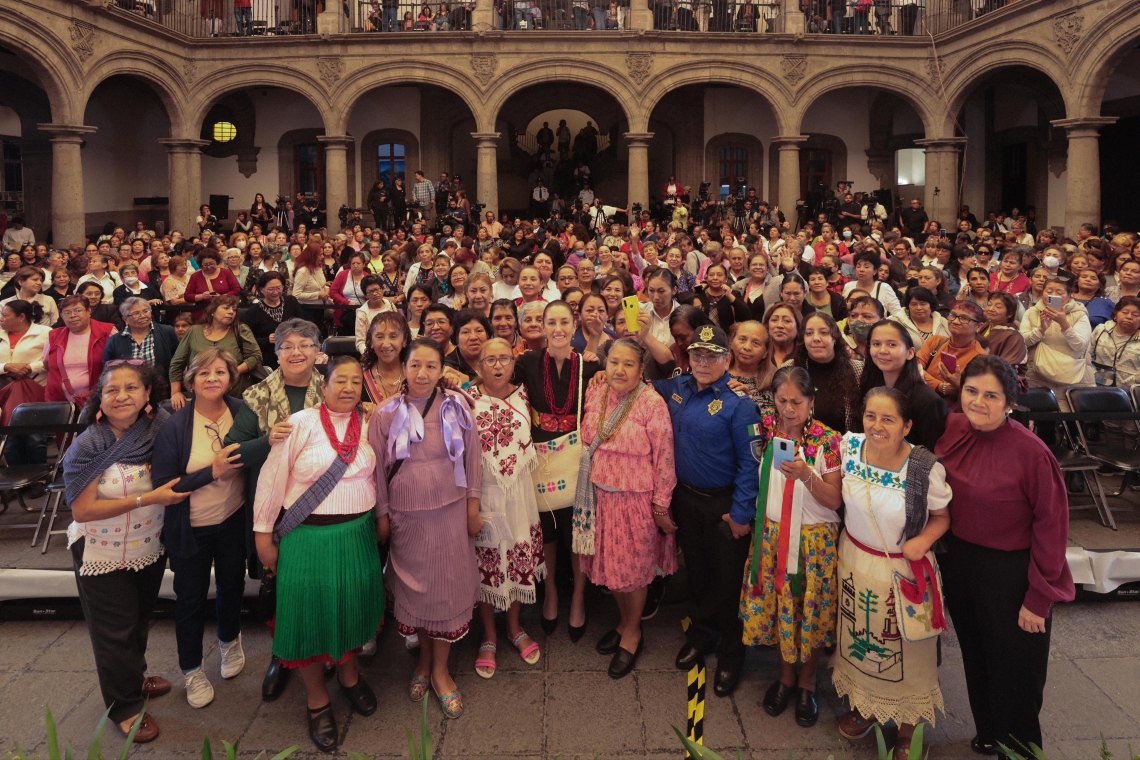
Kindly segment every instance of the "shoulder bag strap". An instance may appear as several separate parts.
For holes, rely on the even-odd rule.
[[[577,400],[578,406],[576,411],[577,425],[576,430],[579,430],[579,439],[581,436],[580,431],[581,427],[582,411],[582,399],[584,380],[584,359],[578,354],[580,364],[579,371],[579,379],[577,393]]]

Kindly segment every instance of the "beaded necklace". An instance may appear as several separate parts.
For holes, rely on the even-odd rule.
[[[576,398],[574,391],[576,386],[579,367],[576,361],[577,355],[572,352],[569,359],[571,365],[568,389],[565,404],[560,407],[555,404],[552,377],[555,371],[555,361],[548,351],[545,355],[543,371],[544,391],[544,397],[551,414],[558,416],[565,416],[569,414]]]

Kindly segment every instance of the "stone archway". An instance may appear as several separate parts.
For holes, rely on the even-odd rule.
[[[398,143],[404,145],[405,153],[405,186],[408,186],[407,177],[421,165],[420,145],[417,136],[408,130],[386,128],[371,131],[363,137],[360,144],[361,160],[360,168],[361,180],[360,184],[362,195],[360,204],[363,205],[372,186],[376,181],[378,173],[377,151],[379,145],[387,143]],[[350,189],[356,185],[350,180]]]
[[[834,190],[834,182],[847,177],[848,165],[848,153],[847,146],[841,138],[833,135],[817,133],[808,133],[807,140],[799,145],[801,158],[807,151],[815,149],[829,151],[831,163],[831,186]],[[779,146],[775,143],[771,143],[769,150],[769,195],[775,196],[779,187]],[[805,197],[802,187],[799,197]],[[791,210],[785,210],[786,215]],[[801,177],[805,176],[801,170]]]
[[[710,181],[715,189],[719,180],[720,150],[727,148],[744,148],[747,152],[747,186],[756,188],[760,197],[767,197],[761,192],[764,173],[764,149],[761,140],[752,135],[732,132],[718,134],[709,139],[705,146],[704,156],[705,164],[703,176],[706,181]]]

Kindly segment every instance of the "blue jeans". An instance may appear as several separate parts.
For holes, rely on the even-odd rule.
[[[381,31],[393,32],[400,31],[399,11],[399,7],[383,8],[383,21]]]
[[[176,594],[176,636],[180,669],[186,673],[201,667],[205,609],[209,587],[211,565],[215,572],[217,633],[218,640],[227,643],[237,639],[241,630],[240,617],[246,571],[245,514],[242,507],[219,525],[191,528],[198,550],[189,557],[170,557],[170,565],[174,575],[173,587]]]
[[[856,10],[854,13],[854,34],[870,34],[869,12],[866,11],[862,12]]]
[[[595,7],[591,9],[591,14],[593,18],[595,30],[605,30],[605,9],[601,7]]]
[[[587,16],[587,12],[585,9],[577,7],[573,7],[572,10],[574,21],[574,28],[580,30],[584,30],[588,28]]]
[[[235,19],[237,24],[238,36],[250,36],[252,33],[252,8],[234,8]]]

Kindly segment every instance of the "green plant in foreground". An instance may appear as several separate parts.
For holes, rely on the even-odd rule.
[[[696,760],[728,760],[712,750],[691,741],[674,726],[673,729],[690,757]],[[923,725],[919,724],[915,729],[907,755],[907,760],[926,760],[923,751]],[[875,728],[879,760],[893,760],[893,749],[886,748],[886,742],[880,726],[876,725]],[[792,752],[789,748],[787,757],[791,760]],[[738,747],[736,757],[740,760],[741,755]],[[834,755],[830,755],[828,760],[834,760]],[[1042,756],[1034,760],[1046,760]]]
[[[207,733],[204,737],[201,758],[204,760],[213,760],[213,756],[209,734]],[[236,760],[238,746],[223,740],[225,755],[225,760]],[[294,745],[271,757],[271,760],[284,760],[300,749],[300,745]],[[267,753],[263,750],[254,760],[262,760]]]
[[[62,755],[60,752],[57,726],[51,711],[47,706],[46,711],[46,719],[48,760],[74,760],[75,755],[72,743],[68,742]],[[110,709],[104,712],[98,724],[87,751],[87,760],[103,760],[102,751],[102,744]],[[118,760],[127,760],[135,738],[146,712],[146,703],[136,719],[129,732]],[[25,751],[17,744],[15,748],[14,757],[18,760],[30,760]]]

